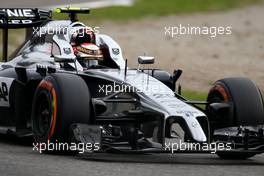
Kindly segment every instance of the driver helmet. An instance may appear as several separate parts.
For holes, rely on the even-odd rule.
[[[102,60],[103,58],[102,52],[101,52],[100,48],[96,45],[92,43],[82,43],[74,48],[74,51],[75,53],[78,57],[82,65],[87,68],[89,67],[98,65],[98,60]]]
[[[72,46],[77,46],[83,43],[91,43],[95,44],[95,36],[94,32],[90,29],[92,28],[84,27],[82,27],[78,29],[72,34],[70,41],[70,42]]]
[[[71,40],[70,42],[73,48],[74,54],[78,56],[78,59],[80,63],[81,63],[83,67],[87,68],[89,67],[98,65],[98,60],[102,60],[104,58],[100,49],[95,43],[95,35],[93,31],[89,28],[85,27],[86,28],[83,27],[78,29],[72,35]]]

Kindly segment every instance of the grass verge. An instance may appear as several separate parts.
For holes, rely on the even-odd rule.
[[[206,92],[202,92],[191,90],[185,90],[182,92],[182,96],[189,100],[205,101],[207,97],[207,93]]]
[[[136,19],[148,16],[163,16],[177,14],[199,12],[220,11],[227,10],[239,7],[242,7],[263,1],[264,0],[135,0],[134,5],[126,7],[120,6],[108,7],[97,9],[92,10],[89,16],[80,15],[80,20],[88,20],[94,22],[105,20],[120,21],[124,21],[132,19]],[[59,14],[54,14],[55,19],[61,19],[65,18],[65,15]]]

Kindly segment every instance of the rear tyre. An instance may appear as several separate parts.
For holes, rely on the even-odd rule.
[[[41,144],[49,144],[47,143],[57,144],[58,142],[62,143],[66,143],[70,142],[69,129],[72,123],[84,123],[89,124],[91,121],[91,117],[92,113],[91,109],[91,98],[89,90],[84,80],[80,77],[76,75],[63,73],[57,73],[46,77],[40,82],[36,90],[33,101],[32,116],[32,129],[36,143]],[[59,152],[55,148],[53,152]]]

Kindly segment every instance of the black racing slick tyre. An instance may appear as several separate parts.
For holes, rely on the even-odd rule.
[[[259,89],[254,82],[247,78],[242,78],[239,77],[235,78],[230,78],[222,79],[216,82],[215,83],[209,92],[207,99],[207,101],[209,104],[217,102],[222,102],[229,103],[232,107],[229,112],[229,114],[225,114],[225,116],[219,117],[215,116],[209,112],[210,108],[211,107],[207,106],[207,110],[208,114],[210,120],[217,123],[218,122],[220,126],[223,125],[222,127],[238,126],[242,125],[243,126],[253,126],[257,125],[264,124],[264,110],[263,99],[261,93]]]
[[[215,82],[213,86],[209,92],[207,99],[208,104],[206,108],[207,114],[210,122],[211,128],[211,132],[213,135],[214,130],[223,128],[245,126],[254,126],[259,125],[264,123],[264,112],[263,99],[261,93],[259,89],[254,82],[247,78],[226,78]],[[245,151],[239,152],[222,151],[217,153],[218,156],[223,159],[247,159],[254,156],[256,154]],[[226,112],[222,113],[212,113],[209,105],[213,103],[226,103],[230,105],[230,108]]]
[[[69,131],[71,124],[76,123],[82,123],[89,124],[91,121],[92,112],[91,103],[91,98],[89,90],[87,85],[84,80],[80,77],[76,75],[67,73],[56,73],[45,77],[39,84],[34,95],[32,113],[31,117],[32,121],[32,129],[34,137],[36,143],[40,144],[49,142],[50,143],[54,143],[61,142],[65,143],[70,142]]]

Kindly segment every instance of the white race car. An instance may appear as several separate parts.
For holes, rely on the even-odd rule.
[[[187,100],[181,96],[180,90],[176,90],[176,83],[182,72],[181,70],[175,70],[173,74],[157,69],[144,69],[144,65],[154,64],[154,57],[138,56],[138,68],[129,68],[126,61],[123,57],[121,48],[111,37],[101,34],[95,34],[93,30],[77,20],[77,13],[89,13],[88,9],[59,8],[57,12],[69,14],[70,20],[51,20],[51,13],[35,9],[2,9],[0,13],[0,26],[3,30],[3,60],[0,64],[0,119],[1,131],[5,133],[12,133],[20,137],[32,135],[37,143],[49,143],[56,142],[94,144],[91,151],[96,152],[154,153],[165,152],[214,152],[223,158],[246,159],[264,151],[263,125],[264,121],[264,116],[262,95],[256,84],[246,78],[228,78],[216,81],[209,92],[207,100],[203,101],[193,101]],[[9,28],[27,28],[26,41],[12,54],[11,61],[7,61],[7,51],[8,45],[7,36]],[[183,150],[174,146],[180,146],[179,142],[189,146]]]

